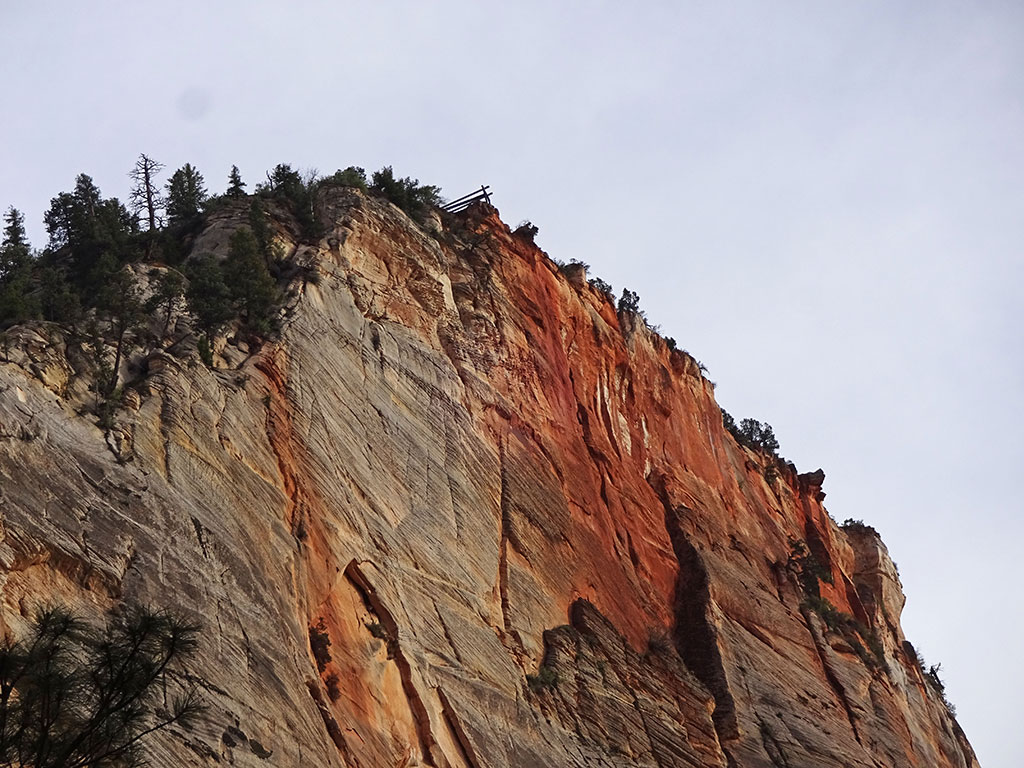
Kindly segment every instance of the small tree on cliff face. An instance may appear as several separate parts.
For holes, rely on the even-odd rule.
[[[0,642],[0,765],[39,768],[79,768],[137,766],[143,761],[142,746],[147,735],[173,725],[189,727],[204,709],[195,688],[180,689],[173,676],[196,652],[199,627],[171,614],[132,608],[97,632],[62,609],[41,610],[25,638]]]
[[[201,254],[190,267],[188,271],[189,282],[186,294],[189,308],[204,333],[199,340],[199,351],[204,363],[209,367],[213,366],[212,347],[212,337],[220,327],[234,316],[231,293],[225,281],[223,270],[212,254]]]
[[[746,418],[740,422],[739,431],[744,444],[763,453],[772,455],[777,453],[779,445],[772,428],[767,422],[762,423],[754,419]]]
[[[117,387],[120,363],[127,349],[128,335],[139,325],[143,318],[138,287],[133,275],[126,269],[122,269],[112,275],[102,289],[98,304],[99,308],[109,319],[111,332],[115,342],[115,358],[110,381],[102,384],[98,389],[104,397],[109,396]]]
[[[5,225],[0,250],[0,327],[38,315],[38,302],[30,291],[30,282],[32,266],[32,259],[24,225],[24,218],[20,211],[11,206],[4,216]]]
[[[81,173],[76,179],[74,193],[62,193],[51,199],[50,208],[44,216],[51,252],[70,248],[70,259],[63,264],[53,262],[52,266],[63,271],[66,264],[66,277],[70,290],[80,294],[84,304],[91,305],[102,286],[103,280],[112,270],[107,269],[105,273],[97,269],[101,261],[113,264],[113,270],[121,263],[130,260],[135,254],[135,236],[137,232],[137,219],[115,198],[103,199],[92,178]],[[46,304],[46,294],[44,290],[43,299]]]
[[[413,219],[422,222],[433,208],[438,207],[441,202],[440,188],[432,185],[421,185],[418,180],[408,177],[396,179],[391,166],[387,166],[372,174],[370,191],[384,197],[407,213]]]
[[[168,221],[172,225],[192,219],[198,215],[208,196],[203,177],[194,167],[187,163],[182,167],[173,173],[167,185],[167,211]]]
[[[225,262],[224,272],[227,284],[240,309],[244,311],[246,324],[251,330],[266,334],[271,328],[271,316],[276,297],[276,287],[270,275],[265,261],[260,252],[259,243],[250,228],[243,227],[236,231],[230,239],[228,256]]]
[[[231,197],[240,197],[245,195],[244,189],[246,185],[242,180],[239,168],[233,164],[229,176],[229,184],[225,195]]]
[[[160,311],[163,316],[162,334],[166,334],[170,319],[175,306],[184,293],[185,284],[182,275],[176,271],[167,268],[156,279],[153,293],[145,306],[145,310],[150,313]]]

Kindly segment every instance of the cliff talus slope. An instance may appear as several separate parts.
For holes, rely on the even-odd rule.
[[[899,620],[903,599],[895,566],[871,529],[840,530],[822,508],[821,473],[801,474],[737,444],[724,428],[711,386],[687,354],[671,350],[635,316],[619,314],[578,269],[560,270],[527,240],[513,236],[491,208],[475,207],[429,234],[388,203],[339,190],[327,198],[320,217],[331,225],[319,243],[301,243],[284,220],[277,222],[281,245],[317,279],[293,284],[278,338],[257,349],[231,338],[217,340],[215,369],[206,368],[186,341],[147,355],[108,433],[77,411],[89,396],[80,356],[60,328],[16,328],[7,363],[0,363],[0,576],[3,623],[18,632],[37,601],[59,599],[92,615],[128,600],[168,605],[202,618],[206,627],[195,671],[211,709],[196,731],[164,733],[154,743],[154,765],[499,767],[504,766],[975,767],[967,740],[905,646]],[[217,252],[245,214],[229,207],[215,216],[195,247]]]

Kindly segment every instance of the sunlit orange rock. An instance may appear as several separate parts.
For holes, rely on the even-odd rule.
[[[0,363],[0,576],[3,628],[18,633],[35,604],[59,599],[92,616],[128,600],[171,606],[203,620],[205,629],[196,671],[211,709],[196,731],[161,733],[152,744],[153,765],[398,766],[595,766],[976,767],[968,742],[914,658],[898,624],[903,598],[896,569],[873,530],[840,530],[822,507],[824,473],[804,473],[739,445],[723,426],[712,386],[689,355],[671,348],[637,316],[620,313],[577,266],[563,271],[485,205],[442,219],[441,231],[430,235],[390,204],[338,189],[321,201],[327,232],[317,243],[301,242],[281,211],[274,219],[280,245],[303,269],[290,287],[277,337],[257,348],[226,334],[215,343],[216,368],[201,364],[189,339],[133,360],[128,399],[106,434],[83,411],[91,396],[84,356],[59,328],[12,330],[10,362]],[[228,233],[245,221],[247,206],[227,207],[213,216],[194,249],[223,253]],[[328,657],[316,658],[317,633],[326,633]],[[172,327],[187,334],[190,320],[179,314]]]

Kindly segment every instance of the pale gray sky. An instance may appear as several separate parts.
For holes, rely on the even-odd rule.
[[[40,246],[47,201],[87,171],[107,195],[126,196],[128,171],[140,151],[174,168],[191,161],[218,190],[235,163],[251,186],[278,161],[329,172],[348,165],[383,166],[441,186],[452,198],[488,182],[506,222],[529,218],[540,227],[539,243],[557,258],[586,260],[606,281],[638,291],[650,318],[709,366],[724,408],[773,423],[784,453],[804,471],[823,466],[833,518],[858,517],[879,528],[901,568],[908,601],[902,625],[930,661],[942,661],[950,695],[985,768],[1018,768],[1024,740],[1020,726],[1022,601],[1014,586],[1024,527],[1018,481],[1023,464],[1024,374],[1020,296],[1024,275],[1024,7],[1016,2],[515,2],[257,2],[91,3],[0,0],[0,62],[5,110],[0,125],[0,205],[21,207]]]

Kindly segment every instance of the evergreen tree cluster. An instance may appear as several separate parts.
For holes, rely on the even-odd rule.
[[[0,328],[23,317],[31,317],[39,314],[39,297],[32,294],[29,289],[32,275],[32,257],[24,225],[24,216],[13,207],[8,209],[4,216],[3,238],[0,242]]]
[[[195,722],[205,708],[195,689],[177,686],[176,677],[195,652],[200,628],[172,614],[132,608],[97,631],[59,607],[40,611],[25,638],[0,641],[0,765],[42,768],[85,768],[95,766],[132,766],[142,764],[144,739],[152,733],[171,726],[186,727]]]
[[[722,408],[723,425],[739,444],[770,456],[776,456],[780,447],[778,441],[770,424],[746,417],[737,425],[733,417]]]
[[[407,177],[396,179],[391,166],[387,166],[373,173],[369,188],[370,192],[384,197],[407,213],[413,219],[422,222],[430,211],[440,205],[442,201],[440,188],[432,185],[421,185],[418,180]]]
[[[183,264],[209,210],[249,197],[238,166],[232,166],[225,194],[211,197],[202,174],[189,162],[174,171],[164,185],[159,178],[164,164],[142,153],[129,174],[132,183],[127,206],[116,198],[105,198],[89,174],[77,175],[73,190],[55,195],[43,217],[49,241],[42,251],[33,251],[27,240],[23,213],[12,207],[6,211],[0,253],[0,329],[29,320],[43,319],[75,327],[88,316],[113,323],[142,311],[133,297],[137,291],[123,273],[127,264],[151,260],[173,266]],[[230,319],[229,310],[240,313],[251,331],[264,334],[270,330],[270,311],[277,295],[272,279],[286,275],[273,244],[265,206],[280,205],[294,217],[304,238],[319,238],[323,228],[317,217],[318,196],[326,187],[349,186],[386,198],[419,219],[441,202],[439,189],[408,178],[396,178],[390,166],[374,173],[370,182],[363,168],[349,167],[323,179],[315,170],[301,173],[288,164],[279,164],[267,174],[267,181],[257,185],[249,218],[249,234],[235,241],[227,262],[213,280],[214,263],[201,255],[183,268],[189,278],[199,277],[200,287],[188,290],[200,309],[193,309],[203,328],[210,332]],[[175,301],[185,289],[173,281],[159,286],[166,327]]]

